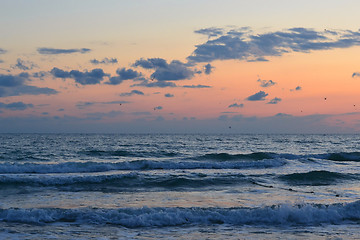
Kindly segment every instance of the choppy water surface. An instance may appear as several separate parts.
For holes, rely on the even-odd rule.
[[[1,134],[0,142],[0,238],[5,239],[196,239],[266,239],[270,238],[301,239],[357,239],[360,234],[359,226],[360,220],[360,136],[356,135],[154,135],[44,134]]]

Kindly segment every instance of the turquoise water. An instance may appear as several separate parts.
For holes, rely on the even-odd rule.
[[[0,239],[270,239],[358,239],[360,218],[360,196],[359,192],[360,166],[360,136],[356,135],[170,135],[53,134],[1,134],[0,139]]]

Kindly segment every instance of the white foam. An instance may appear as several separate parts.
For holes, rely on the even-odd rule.
[[[360,201],[346,204],[320,205],[316,205],[306,204],[297,206],[283,205],[259,208],[151,208],[143,207],[145,208],[98,209],[85,208],[81,209],[0,209],[0,221],[24,223],[36,223],[73,222],[91,224],[115,224],[131,228],[142,227],[157,227],[172,226],[188,224],[196,225],[201,224],[219,224],[242,225],[298,225],[315,226],[321,224],[347,224],[351,222],[358,222],[360,219]]]

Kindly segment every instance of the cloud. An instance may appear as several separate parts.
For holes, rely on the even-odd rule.
[[[206,35],[210,38],[204,43],[197,45],[192,55],[187,58],[191,62],[210,62],[216,60],[229,60],[231,59],[249,61],[268,61],[265,57],[272,56],[281,56],[286,53],[295,52],[299,52],[308,53],[312,51],[323,50],[327,50],[339,48],[347,48],[360,45],[360,32],[354,32],[349,30],[319,31],[308,28],[291,28],[280,31],[261,33],[255,33],[246,29],[230,29],[228,32],[226,28],[212,30],[208,29],[194,31]]]
[[[230,105],[229,104],[228,108],[243,108],[244,106],[245,105],[241,103],[241,104],[234,103]]]
[[[212,69],[214,68],[216,67],[214,67],[209,63],[205,65],[204,68],[204,72],[207,76],[208,75],[212,73]]]
[[[274,97],[276,98],[271,99],[267,104],[276,104],[281,101],[283,100],[280,98]]]
[[[0,48],[0,54],[5,54],[7,51],[4,49]]]
[[[148,88],[156,87],[160,88],[171,87],[177,87],[177,85],[175,83],[167,81],[152,81],[147,80],[143,81],[141,83],[132,85],[131,87],[137,86],[150,87]]]
[[[260,86],[266,88],[272,86],[276,84],[277,83],[271,80],[264,80],[258,79],[257,82],[260,82]]]
[[[121,93],[120,96],[126,96],[139,95],[143,95],[145,94],[141,91],[137,90],[132,90],[131,92]]]
[[[90,60],[91,63],[95,65],[102,64],[114,64],[118,63],[118,60],[115,58],[110,58],[110,59],[106,57],[105,59],[104,57],[104,59],[100,61],[96,59],[94,59]]]
[[[209,37],[209,38],[214,37],[216,37],[223,34],[224,30],[221,28],[212,27],[210,28],[205,28],[194,31],[196,33],[205,35]]]
[[[263,91],[259,91],[259,92],[252,95],[247,98],[246,99],[246,100],[251,101],[261,101],[265,100],[265,97],[269,95]]]
[[[35,106],[32,104],[26,104],[22,102],[15,102],[7,104],[0,102],[0,108],[5,109],[11,110],[14,111],[21,110],[25,110],[29,108],[33,108]]]
[[[49,72],[41,71],[39,72],[32,73],[34,74],[32,75],[34,78],[38,78],[43,79],[48,73]]]
[[[353,78],[360,77],[360,72],[354,72],[352,75]]]
[[[76,107],[80,109],[84,109],[85,108],[93,105],[97,102],[80,102],[76,104]]]
[[[151,79],[155,79],[159,81],[174,81],[187,79],[191,79],[197,71],[193,70],[189,64],[182,63],[182,61],[174,60],[169,63],[166,62],[166,60],[159,58],[151,58],[147,59],[140,59],[134,62],[133,66],[137,67],[141,67],[145,69],[152,69],[156,70],[150,75]]]
[[[56,78],[70,78],[74,79],[77,83],[84,85],[89,85],[98,84],[102,81],[105,76],[109,76],[109,74],[105,74],[103,70],[98,68],[94,69],[89,72],[87,70],[83,72],[81,72],[77,70],[65,71],[61,69],[55,67],[49,72]]]
[[[131,80],[139,78],[139,77],[143,75],[139,72],[135,71],[131,69],[122,68],[118,68],[116,72],[118,75],[119,76],[112,77],[108,80],[110,81],[105,83],[108,84],[113,85],[117,85],[121,83],[125,80]]]
[[[161,106],[158,106],[154,107],[154,110],[162,110],[164,108]]]
[[[165,97],[170,98],[174,97],[174,95],[169,93],[168,93],[164,95]]]
[[[120,105],[118,104],[122,105],[120,104],[130,103],[127,101],[111,101],[109,102],[78,102],[76,105],[77,108],[82,109],[83,109],[90,106],[101,104],[115,104]]]
[[[21,73],[17,75],[8,75],[0,74],[0,97],[16,96],[25,95],[37,95],[44,94],[49,95],[56,94],[59,92],[55,90],[50,88],[44,87],[46,88],[41,88],[34,86],[27,85],[26,81],[31,81],[29,77],[30,77],[30,75],[26,73]]]
[[[213,88],[211,86],[203,85],[199,85],[201,84],[197,85],[187,85],[181,86],[184,88]]]
[[[290,89],[290,91],[298,91],[302,90],[302,87],[300,86],[298,86],[294,89]]]
[[[83,53],[81,54],[87,53],[91,51],[92,50],[87,48],[73,49],[65,49],[47,48],[38,48],[37,50],[39,54],[49,55],[66,54],[79,53]]]
[[[20,69],[26,71],[26,70],[30,70],[36,67],[37,67],[37,65],[30,61],[26,61],[19,58],[18,59],[16,64],[11,66],[11,68],[16,69]]]

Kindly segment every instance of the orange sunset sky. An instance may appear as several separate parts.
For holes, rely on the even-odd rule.
[[[360,2],[352,0],[287,1],[283,0],[223,1],[202,0],[198,1],[183,1],[161,0],[145,1],[85,0],[74,1],[16,0],[12,1],[0,0],[0,27],[1,31],[0,52],[0,132],[37,132],[178,133],[360,133],[360,18],[358,13]]]

